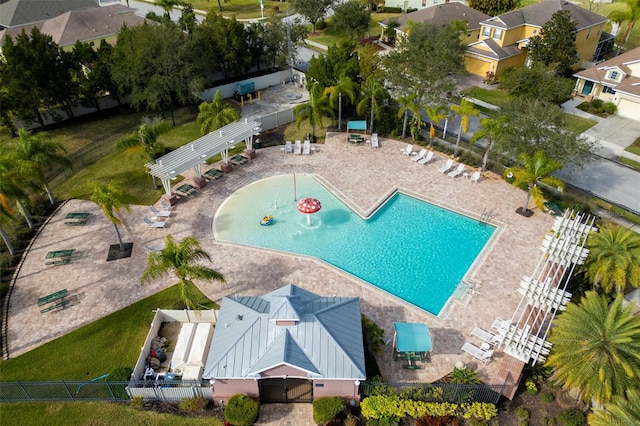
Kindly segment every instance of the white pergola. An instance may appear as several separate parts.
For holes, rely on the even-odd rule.
[[[224,163],[228,163],[229,159],[228,150],[235,147],[235,144],[244,142],[247,150],[252,150],[253,137],[261,131],[261,122],[257,120],[244,119],[230,124],[212,132],[196,140],[184,145],[160,158],[156,159],[155,163],[147,163],[148,172],[155,178],[160,179],[167,195],[171,196],[171,180],[193,167],[198,178],[202,177],[201,167],[208,159],[220,153]]]

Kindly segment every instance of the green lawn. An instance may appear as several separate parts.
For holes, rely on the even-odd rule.
[[[107,316],[15,358],[0,361],[0,381],[70,380],[75,381],[88,380],[111,372],[118,367],[133,367],[140,352],[140,348],[145,339],[156,308],[175,309],[183,309],[177,286],[173,286],[152,296],[135,303],[126,308]],[[200,299],[197,303],[201,303],[206,306],[213,306],[198,289],[193,289]]]
[[[260,5],[258,0],[220,0],[222,10],[221,12],[217,1],[201,0],[189,0],[195,10],[204,12],[205,14],[213,10],[216,13],[221,13],[225,16],[235,16],[239,19],[260,18],[261,14]],[[283,2],[264,0],[264,14],[265,18],[274,13],[285,14],[288,4]],[[145,0],[149,3],[154,3],[153,1]],[[290,13],[294,13],[292,9]]]
[[[25,426],[38,426],[45,424],[52,426],[81,425],[102,426],[125,425],[137,425],[142,426],[161,425],[165,426],[200,425],[218,426],[222,424],[217,418],[211,417],[205,418],[181,417],[171,414],[162,414],[152,411],[143,411],[121,404],[90,402],[63,402],[41,403],[5,403],[0,406],[0,418],[4,419],[4,424],[11,424]]]
[[[567,130],[573,131],[579,134],[594,126],[594,125],[598,123],[592,120],[577,116],[571,114],[565,113],[565,121]]]
[[[506,105],[508,98],[508,94],[505,90],[497,89],[498,88],[490,90],[474,86],[468,88],[463,91],[463,95],[471,97],[488,103],[500,107],[502,107]]]
[[[620,162],[626,165],[635,169],[640,170],[640,162],[635,161],[630,159],[624,158],[626,157],[621,157],[620,160]]]
[[[332,46],[340,42],[344,37],[343,35],[339,35],[332,32],[331,24],[332,18],[330,17],[326,20],[327,24],[327,28],[320,30],[317,29],[315,34],[311,34],[311,25],[306,26],[309,32],[308,39],[327,46]],[[379,24],[380,21],[390,18],[400,16],[398,13],[373,13],[371,16],[371,20],[369,26],[369,30],[368,34],[365,34],[365,37],[377,37],[381,34],[382,28]]]
[[[631,153],[638,155],[640,155],[640,137],[638,137],[633,143],[632,145],[628,146],[625,150]]]

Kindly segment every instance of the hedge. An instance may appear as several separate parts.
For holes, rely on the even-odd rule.
[[[431,402],[415,401],[408,399],[403,399],[396,395],[390,396],[371,396],[362,400],[361,405],[361,409],[362,415],[368,419],[375,419],[395,417],[398,418],[406,417],[419,418],[426,416],[442,417],[446,416],[461,417],[466,419],[489,420],[497,415],[497,409],[495,405],[490,403],[478,403],[480,402],[458,404],[445,402]]]

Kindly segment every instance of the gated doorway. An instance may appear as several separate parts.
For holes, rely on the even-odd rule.
[[[260,403],[309,403],[313,401],[313,388],[311,380],[291,378],[271,378],[259,380],[260,398]]]

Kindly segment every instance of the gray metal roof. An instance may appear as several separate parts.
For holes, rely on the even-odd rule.
[[[301,376],[308,377],[362,379],[366,378],[359,298],[348,297],[323,297],[290,284],[261,297],[224,297],[204,371],[203,378],[236,378],[259,377],[262,372],[281,365],[288,365],[301,370]],[[282,320],[296,325],[278,325]]]

